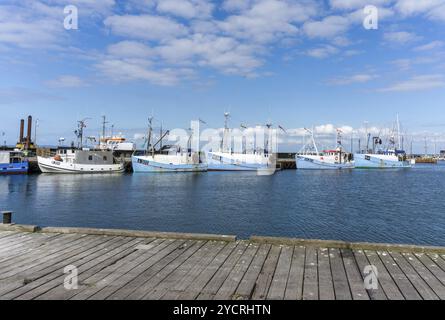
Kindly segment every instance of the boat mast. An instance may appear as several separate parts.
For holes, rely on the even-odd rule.
[[[224,149],[226,141],[226,136],[228,135],[229,131],[228,125],[228,121],[230,117],[230,113],[229,112],[225,112],[224,115],[225,119],[224,124],[224,129],[223,136],[221,142],[221,152],[224,152]]]
[[[150,151],[152,135],[152,125],[153,117],[149,117],[148,120],[148,124],[149,124],[148,128],[147,145],[146,151],[148,152]],[[152,152],[153,154],[153,151]]]
[[[106,121],[106,117],[104,114],[102,117],[103,121],[102,122],[102,139],[105,140],[106,130],[106,125],[108,122]]]
[[[398,144],[398,149],[400,150],[402,149],[402,145],[400,131],[400,127],[399,116],[397,113],[397,128]]]
[[[269,142],[271,131],[272,125],[271,123],[267,123],[266,126],[268,130],[267,129],[266,140],[265,151],[264,149],[265,154],[269,154],[269,144],[270,140]]]
[[[315,141],[314,132],[314,128],[312,128],[312,130],[305,128],[304,129],[311,135],[311,139],[312,141],[313,147],[317,155],[319,154],[317,146]]]
[[[79,141],[80,139],[80,143],[78,143],[78,148],[81,149],[83,148],[83,129],[86,128],[86,120],[90,118],[85,118],[85,119],[78,121],[78,129],[74,131],[77,137]]]

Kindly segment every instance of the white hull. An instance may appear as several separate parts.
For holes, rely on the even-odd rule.
[[[150,173],[173,172],[205,172],[208,168],[206,163],[200,163],[198,154],[196,154],[191,158],[186,154],[181,155],[165,155],[145,156],[133,156],[132,159],[133,171],[136,173]]]
[[[37,157],[38,163],[40,170],[44,173],[50,173],[73,174],[95,174],[118,173],[122,173],[126,170],[123,164],[101,165],[96,165],[78,164],[59,161],[54,160],[54,158],[49,158]]]
[[[298,170],[335,170],[354,169],[354,162],[347,162],[339,163],[337,159],[333,157],[327,156],[303,155],[296,155],[296,164]]]
[[[209,171],[246,171],[271,170],[271,169],[275,170],[276,166],[275,156],[267,156],[259,154],[245,154],[235,153],[213,152],[207,152],[207,159],[208,167]]]

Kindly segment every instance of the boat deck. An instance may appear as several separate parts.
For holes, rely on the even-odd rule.
[[[404,300],[432,300],[445,299],[445,248],[367,244],[254,237],[249,240],[237,240],[233,237],[202,235],[156,233],[91,229],[43,228],[38,232],[26,232],[27,228],[5,228],[0,233],[0,299],[72,299],[76,300],[133,299],[179,299],[192,300],[196,299],[239,300],[245,299],[326,300]],[[378,273],[378,289],[365,290],[364,281],[367,276],[364,272],[368,265],[376,266]],[[64,283],[73,271],[65,272],[67,266],[77,267],[78,289],[65,289]]]

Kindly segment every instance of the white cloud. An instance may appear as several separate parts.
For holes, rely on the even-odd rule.
[[[159,0],[156,8],[160,13],[166,13],[185,18],[189,19],[194,18],[199,18],[201,19],[210,17],[212,13],[214,6],[213,4],[206,0]]]
[[[328,80],[327,83],[331,85],[345,85],[357,83],[364,83],[368,82],[377,78],[378,77],[374,74],[366,74],[362,73],[364,74],[356,74],[349,76],[343,77],[339,77]]]
[[[126,15],[120,16],[116,14],[105,19],[104,24],[114,33],[121,36],[139,39],[150,40],[164,40],[186,35],[188,31],[187,27],[170,18],[166,17],[149,15]]]
[[[329,2],[332,8],[337,9],[349,10],[363,8],[368,5],[373,5],[377,6],[386,5],[392,3],[393,0],[330,0]]]
[[[67,75],[61,75],[63,76],[59,76],[57,79],[46,81],[45,83],[48,87],[55,88],[77,88],[85,86],[86,84],[81,78],[77,76]]]
[[[443,47],[444,43],[443,41],[433,41],[431,42],[414,48],[415,51],[428,51],[436,49]]]
[[[153,50],[148,46],[142,43],[134,41],[122,41],[115,44],[110,45],[107,49],[109,54],[116,57],[144,58],[149,57],[153,55]]]
[[[425,75],[415,76],[407,80],[396,83],[388,87],[378,90],[381,92],[399,92],[420,91],[427,90],[445,87],[445,81],[444,76],[437,74],[433,74],[431,75]]]
[[[344,33],[348,29],[350,25],[350,20],[342,16],[329,16],[319,21],[314,21],[306,22],[303,27],[305,33],[311,38],[317,38],[315,37],[324,38],[329,38],[337,36]]]
[[[420,39],[421,38],[414,33],[402,31],[398,31],[400,32],[389,32],[385,33],[383,37],[385,41],[391,44],[396,45],[405,44],[416,41]]]
[[[445,4],[445,0],[420,0],[422,1],[416,0],[398,0],[395,7],[400,13],[407,16],[410,15],[414,15],[419,14],[426,13],[439,6]]]
[[[277,40],[286,36],[296,36],[300,30],[296,24],[305,21],[317,13],[317,2],[302,0],[297,2],[288,0],[279,1],[275,0],[258,0],[251,2],[251,5],[236,14],[229,16],[222,21],[217,22],[219,27],[225,34],[241,39],[247,39],[250,41],[255,41],[261,43],[265,43]]]
[[[313,48],[306,51],[306,55],[307,55],[311,57],[318,58],[322,59],[338,53],[339,51],[336,47],[329,45],[325,45],[317,48]]]

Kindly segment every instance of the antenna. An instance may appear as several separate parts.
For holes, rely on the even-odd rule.
[[[108,122],[106,120],[106,115],[102,115],[102,140],[105,140],[106,130],[106,125]]]

